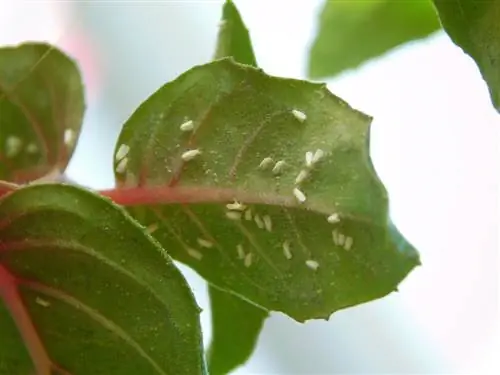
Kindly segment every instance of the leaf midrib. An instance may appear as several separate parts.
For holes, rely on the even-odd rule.
[[[377,225],[374,219],[369,217],[342,211],[342,209],[330,207],[326,204],[317,203],[312,199],[308,199],[306,202],[299,204],[290,190],[290,196],[268,193],[255,193],[237,189],[229,188],[200,187],[190,186],[175,187],[163,186],[149,186],[147,187],[126,187],[99,191],[101,195],[110,199],[120,205],[128,207],[149,205],[170,204],[196,204],[219,203],[229,203],[235,200],[247,204],[258,204],[291,208],[302,209],[320,215],[329,215],[335,212],[345,218],[359,222],[368,223],[372,225]]]

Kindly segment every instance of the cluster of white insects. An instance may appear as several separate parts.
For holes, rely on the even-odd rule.
[[[260,215],[244,204],[235,200],[234,202],[226,204],[226,209],[225,214],[227,219],[235,221],[253,221],[258,228],[271,232],[273,228],[272,218],[268,215]],[[305,193],[300,189],[301,184],[308,179],[314,168],[320,160],[324,158],[325,152],[319,148],[314,151],[307,151],[305,154],[304,166],[299,172],[295,179],[295,185],[292,192],[298,203],[303,204],[307,199]],[[271,157],[265,157],[260,163],[258,168],[262,170],[270,170],[275,175],[279,175],[285,170],[287,163],[283,160],[274,161]],[[123,143],[118,149],[115,156],[117,164],[116,169],[117,173],[124,173],[127,168],[129,147]],[[332,231],[333,242],[337,246],[341,246],[346,250],[350,250],[353,245],[353,238],[341,233],[337,228]],[[253,260],[253,253],[246,252],[242,244],[236,245],[236,252],[238,259],[242,260],[245,267],[251,267]],[[182,161],[190,161],[202,154],[201,150],[197,149],[190,149],[184,151],[181,155]],[[293,259],[292,247],[290,241],[286,240],[282,244],[282,249],[284,257],[289,260]],[[195,123],[191,120],[186,120],[179,127],[182,132],[190,132],[195,131]],[[303,112],[294,108],[291,113],[299,122],[303,122],[307,120],[307,115]],[[203,256],[202,252],[196,249],[188,247],[186,250],[188,254],[195,259],[201,260]],[[202,238],[198,238],[197,243],[200,248],[212,248],[214,245],[212,241]],[[339,223],[341,219],[338,213],[333,213],[326,218],[328,223],[333,224]],[[319,264],[316,260],[309,259],[304,262],[309,269],[316,270],[319,268]],[[157,223],[150,225],[147,229],[148,233],[153,233],[158,227]]]
[[[128,154],[130,150],[129,146],[125,144],[121,144],[118,149],[115,155],[115,160],[117,163],[116,168],[116,172],[120,174],[122,174],[126,171],[128,163]]]
[[[20,138],[16,136],[12,135],[6,138],[5,143],[5,156],[8,158],[13,158],[17,156],[24,150],[27,154],[33,155],[38,153],[39,149],[36,143],[32,142],[27,144]],[[76,133],[71,129],[66,129],[63,136],[64,144],[68,147],[72,147],[76,139]]]

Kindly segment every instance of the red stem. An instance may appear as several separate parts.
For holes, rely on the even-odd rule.
[[[172,187],[158,186],[156,187],[145,187],[123,188],[100,191],[99,194],[109,198],[118,204],[126,206],[179,203],[177,204],[194,203],[223,203],[238,200],[245,203],[278,205],[292,207],[298,204],[292,197],[288,198],[272,194],[256,193],[250,193],[239,191],[232,189],[208,188],[196,187]]]
[[[27,310],[18,291],[16,278],[4,267],[0,265],[0,300],[3,300],[6,306],[14,320],[23,340],[27,347],[35,367],[37,375],[51,375],[52,363],[46,351]]]

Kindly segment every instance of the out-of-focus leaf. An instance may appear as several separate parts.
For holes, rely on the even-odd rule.
[[[333,1],[326,1],[320,17],[319,30],[310,52],[309,75],[314,78],[333,76],[346,70],[351,69],[396,47],[407,42],[425,37],[439,29],[440,25],[431,0],[402,1],[386,0],[351,1]]]
[[[27,43],[14,47],[0,48],[0,179],[21,183],[32,181],[48,175],[56,175],[64,171],[74,150],[79,135],[85,105],[82,80],[75,62],[55,47],[44,43]]]
[[[107,200],[86,191],[71,186],[39,184],[15,190],[3,196],[0,203],[0,369],[2,374],[79,375],[139,374],[188,375],[204,373],[198,308],[185,280],[159,245],[123,210]]]
[[[480,70],[483,77],[488,85],[491,99],[498,112],[500,109],[500,1],[457,0],[453,1],[441,0],[433,0],[438,11],[443,27],[455,43],[474,59]]]
[[[232,0],[228,0],[224,3],[222,17],[220,23],[216,51],[214,58],[217,59],[225,57],[233,57],[237,62],[253,66],[257,66],[257,64],[248,30],[245,25],[238,10]]]
[[[226,292],[210,286],[209,289],[212,317],[212,341],[208,353],[208,357],[209,371],[210,375],[222,375],[227,374],[237,367],[246,362],[251,355],[253,351],[264,322],[270,313],[252,304]]]
[[[107,193],[118,203],[135,206],[129,209],[138,220],[156,230],[154,235],[173,257],[189,265],[210,282],[222,289],[241,296],[268,310],[281,311],[299,321],[316,318],[328,318],[334,311],[384,296],[394,290],[399,282],[418,264],[418,254],[389,223],[386,191],[371,166],[368,150],[369,117],[353,109],[326,89],[325,85],[268,76],[260,70],[225,59],[191,69],[172,82],[162,87],[141,105],[124,125],[117,144],[115,167],[118,190]]]

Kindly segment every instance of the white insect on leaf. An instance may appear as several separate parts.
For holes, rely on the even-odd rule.
[[[321,149],[317,149],[314,154],[313,156],[312,163],[314,164],[318,162],[325,156],[325,152]]]
[[[39,297],[36,297],[35,302],[39,305],[43,307],[50,307],[50,302]]]
[[[344,246],[345,239],[345,235],[341,233],[338,233],[338,245],[343,246]]]
[[[153,234],[159,227],[158,223],[153,223],[149,225],[146,229],[146,230],[149,234]]]
[[[338,213],[333,213],[327,217],[327,222],[331,224],[334,224],[340,222],[340,217]]]
[[[118,174],[122,174],[126,171],[128,163],[128,159],[129,158],[125,157],[124,158],[120,160],[116,167],[116,171]]]
[[[213,243],[210,241],[206,239],[202,238],[198,238],[197,241],[200,246],[206,248],[211,248],[213,247]]]
[[[238,221],[236,220],[241,220],[242,214],[240,211],[227,211],[226,214],[226,216],[228,219]]]
[[[298,185],[299,185],[307,179],[309,175],[309,172],[306,170],[301,170],[297,176],[295,180],[295,184]]]
[[[266,157],[260,162],[259,167],[260,169],[264,170],[270,168],[271,166],[274,162],[272,158],[270,157]]]
[[[181,156],[182,160],[187,161],[188,161],[192,160],[198,156],[202,153],[199,149],[191,149],[193,150],[188,150],[184,152]]]
[[[349,236],[348,235],[345,239],[344,245],[344,249],[348,251],[352,248],[353,242],[353,238]]]
[[[337,229],[336,229],[332,231],[332,235],[333,241],[335,245],[339,245],[339,240],[338,236],[339,234]]]
[[[190,132],[194,130],[194,123],[192,120],[188,120],[180,125],[180,130],[184,132]]]
[[[303,112],[299,110],[295,109],[294,109],[291,111],[293,116],[300,122],[304,122],[307,118],[307,115]]]
[[[201,260],[203,256],[202,253],[197,250],[191,248],[187,248],[186,250],[188,254],[189,255],[193,258],[199,260]]]
[[[76,135],[73,129],[67,128],[69,129],[65,129],[63,138],[64,142],[64,144],[68,147],[72,147],[74,144],[76,139]]]
[[[307,267],[313,270],[317,270],[319,266],[319,263],[317,261],[309,259],[308,261],[307,259],[305,263]]]
[[[130,151],[130,147],[129,146],[125,144],[121,144],[118,149],[115,155],[115,160],[118,161],[122,160],[123,158],[127,156],[129,151]]]
[[[244,216],[245,220],[250,221],[252,220],[252,213],[251,209],[247,209],[244,214]]]
[[[314,155],[312,151],[307,151],[305,154],[305,163],[306,167],[311,168],[313,164],[313,157]]]
[[[304,203],[306,201],[306,197],[304,193],[299,189],[298,188],[294,188],[293,191],[293,193],[295,197],[299,203]]]
[[[230,203],[226,205],[226,208],[229,210],[240,211],[244,211],[246,208],[247,207],[243,204],[235,200],[234,203]]]
[[[245,257],[245,253],[243,247],[243,245],[242,244],[238,244],[236,248],[237,250],[238,258],[240,259],[244,259]]]
[[[6,140],[5,148],[6,148],[5,154],[7,158],[11,158],[16,156],[17,155],[18,155],[21,150],[23,145],[23,142],[19,137],[15,136],[8,136]]]
[[[292,255],[290,246],[290,242],[288,241],[284,241],[282,246],[283,248],[283,253],[286,259],[290,260],[291,258],[292,260]]]
[[[257,214],[254,215],[254,220],[256,224],[259,229],[263,229],[265,225],[263,221],[259,215]]]
[[[282,160],[281,160],[277,162],[276,163],[274,167],[273,167],[272,171],[274,174],[278,174],[282,172],[286,164],[286,162]]]
[[[244,266],[248,268],[249,267],[250,267],[252,263],[253,253],[248,253],[245,255],[244,262]]]
[[[265,229],[269,232],[272,232],[272,220],[270,216],[268,215],[264,215],[262,219],[263,219]]]
[[[26,152],[29,154],[36,154],[38,151],[39,150],[37,144],[33,142],[32,142],[28,144],[26,148]]]

